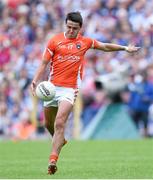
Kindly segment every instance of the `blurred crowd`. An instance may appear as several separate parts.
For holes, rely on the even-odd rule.
[[[120,101],[124,103],[128,108],[128,110],[136,125],[142,132],[144,136],[150,136],[152,132],[149,129],[153,123],[153,42],[153,5],[152,0],[142,0],[138,1],[132,0],[45,0],[1,0],[0,3],[0,90],[0,135],[4,135],[7,137],[11,137],[24,139],[29,138],[34,138],[36,134],[43,133],[44,129],[42,128],[43,120],[42,104],[38,103],[38,107],[36,101],[32,96],[29,87],[30,83],[41,60],[42,54],[48,39],[57,33],[64,31],[65,15],[71,11],[80,11],[84,19],[84,25],[82,31],[84,35],[98,40],[104,42],[109,42],[124,45],[133,44],[142,47],[138,53],[132,54],[122,51],[118,52],[108,53],[92,50],[88,51],[86,55],[84,77],[81,90],[81,94],[83,102],[83,107],[81,117],[83,126],[89,123],[99,109],[101,107],[113,100],[108,96],[107,92],[96,87],[95,80],[98,76],[106,75],[115,71],[123,65],[128,66],[127,85],[120,93]]]

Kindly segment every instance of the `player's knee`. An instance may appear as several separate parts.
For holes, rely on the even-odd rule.
[[[57,119],[57,120],[55,124],[55,130],[60,131],[64,131],[64,127],[65,125],[63,121],[61,120],[63,119]]]

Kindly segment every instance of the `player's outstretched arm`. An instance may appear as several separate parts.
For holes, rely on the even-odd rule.
[[[37,70],[35,75],[32,81],[31,86],[32,94],[35,95],[35,91],[36,85],[39,79],[40,80],[41,79],[45,72],[47,66],[49,62],[50,61],[48,61],[44,59],[41,63]]]
[[[141,47],[137,47],[133,45],[124,46],[116,44],[108,43],[104,43],[97,41],[95,47],[95,49],[102,50],[107,52],[116,51],[126,51],[130,53],[137,52],[140,48]]]

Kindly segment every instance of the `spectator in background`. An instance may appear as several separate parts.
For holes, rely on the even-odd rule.
[[[130,113],[137,127],[139,130],[142,124],[143,132],[143,133],[145,137],[149,136],[148,129],[148,120],[149,108],[153,102],[153,65],[151,65],[147,67],[144,72],[139,75],[134,76],[133,83],[129,86],[131,94],[131,96],[129,102]]]

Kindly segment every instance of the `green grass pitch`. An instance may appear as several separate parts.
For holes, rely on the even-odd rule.
[[[60,156],[58,164],[58,170],[56,174],[51,176],[47,174],[47,167],[49,154],[51,149],[51,145],[49,141],[26,141],[22,142],[0,141],[0,179],[66,179],[146,179],[153,178],[153,140],[147,139],[149,140],[135,140],[131,141],[129,140],[123,141],[119,140],[109,141],[70,141],[63,149]]]

